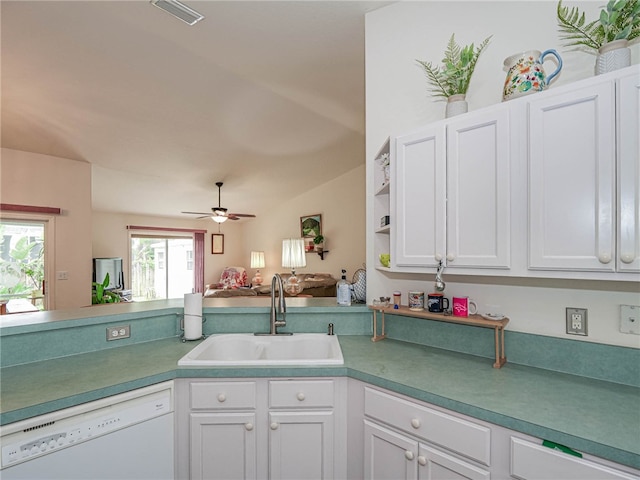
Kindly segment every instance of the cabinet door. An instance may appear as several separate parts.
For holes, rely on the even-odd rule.
[[[638,480],[635,476],[580,458],[520,439],[512,437],[511,442],[511,475],[515,478],[525,480],[554,480],[558,479],[569,480]]]
[[[559,95],[541,94],[528,102],[529,139],[528,143],[529,193],[529,269],[611,271],[615,270],[614,251],[614,189],[615,183],[614,82],[606,81],[599,84]]]
[[[436,266],[445,255],[445,200],[446,179],[445,150],[445,131],[443,125],[436,125],[396,139],[396,150],[391,199],[393,220],[392,249],[391,262],[396,267],[428,266]]]
[[[618,249],[617,262],[618,270],[622,272],[640,272],[640,142],[639,138],[640,126],[640,75],[635,70],[634,73],[620,79],[618,85],[617,107],[618,111],[618,216]]]
[[[418,470],[416,458],[418,453],[418,442],[407,437],[365,420],[364,425],[364,476],[365,480],[418,480]]]
[[[190,415],[190,479],[195,480],[216,480],[257,479],[256,452],[255,413],[199,413]]]
[[[269,479],[309,480],[334,479],[334,417],[332,411],[300,411],[298,412],[270,412],[269,417],[270,424],[269,445]]]
[[[419,476],[421,480],[490,480],[490,473],[486,470],[473,465],[468,462],[447,454],[441,451],[426,445],[420,444],[418,460],[419,468]]]
[[[446,259],[448,268],[467,267],[483,267],[508,269],[510,265],[510,151],[511,140],[509,117],[509,110],[505,104],[486,112],[466,115],[451,121],[447,126],[447,227],[446,236],[447,242]]]

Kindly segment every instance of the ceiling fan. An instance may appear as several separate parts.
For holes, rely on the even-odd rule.
[[[227,208],[221,207],[221,187],[223,186],[223,182],[216,182],[216,186],[218,187],[218,207],[212,207],[211,210],[213,214],[209,213],[197,212],[188,212],[184,211],[180,213],[194,215],[200,215],[196,218],[202,218],[211,217],[214,221],[218,223],[222,223],[229,219],[232,220],[238,220],[242,217],[254,218],[257,216],[252,214],[229,213]]]

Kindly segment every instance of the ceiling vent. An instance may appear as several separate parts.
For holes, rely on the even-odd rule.
[[[205,16],[176,0],[151,0],[151,4],[163,10],[190,25],[193,25],[203,19]]]

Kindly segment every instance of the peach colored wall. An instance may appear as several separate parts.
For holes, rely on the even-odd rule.
[[[329,251],[322,261],[316,253],[306,254],[307,266],[297,271],[301,273],[330,273],[339,279],[341,268],[347,269],[347,279],[351,280],[355,270],[362,267],[365,261],[365,169],[363,165],[325,184],[310,187],[304,194],[294,198],[283,204],[271,206],[269,218],[257,218],[244,225],[245,250],[247,254],[252,250],[261,250],[265,252],[265,268],[261,271],[266,282],[274,273],[288,271],[281,266],[282,239],[290,237],[300,237],[300,217],[318,213],[322,215],[323,233],[326,239],[325,249]],[[251,270],[251,276],[256,271]]]
[[[245,266],[248,270],[249,262],[249,254],[245,254],[243,246],[243,236],[241,223],[248,220],[241,220],[237,222],[228,221],[221,225],[219,232],[218,227],[211,219],[205,219],[197,220],[189,218],[157,217],[94,211],[92,219],[93,229],[92,257],[122,257],[124,261],[125,278],[126,285],[130,285],[128,264],[129,260],[128,254],[129,250],[127,225],[196,229],[206,229],[205,242],[205,284],[217,282],[224,267],[232,265]],[[211,254],[211,233],[219,233],[224,234],[224,254]]]
[[[0,163],[0,199],[2,203],[55,207],[61,208],[62,214],[55,217],[55,252],[53,272],[49,272],[53,304],[57,309],[78,307],[90,304],[92,271],[91,254],[91,165],[87,163],[50,156],[2,148]],[[68,271],[68,280],[56,280],[55,271]]]

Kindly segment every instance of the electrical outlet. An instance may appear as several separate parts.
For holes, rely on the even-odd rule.
[[[68,280],[68,271],[57,271],[56,274],[56,279],[59,280]]]
[[[629,333],[633,334],[640,335],[640,306],[624,305],[620,305],[620,332],[625,333]]]
[[[125,325],[121,326],[107,327],[106,332],[106,341],[118,340],[130,337],[130,325]]]
[[[566,334],[581,335],[587,336],[587,309],[568,307],[566,309]]]

